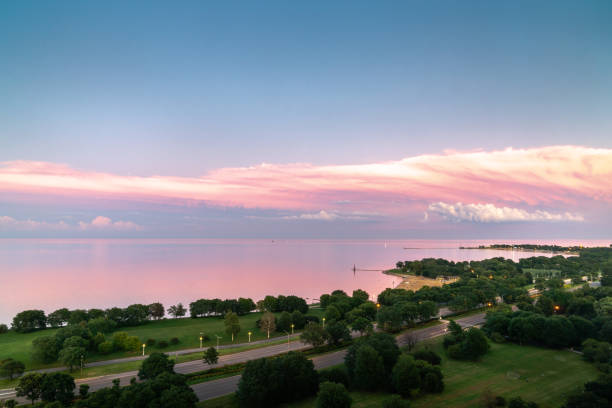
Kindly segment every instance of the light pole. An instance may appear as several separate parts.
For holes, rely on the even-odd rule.
[[[294,334],[294,325],[292,322],[291,327],[291,334]]]
[[[283,331],[287,334],[288,340],[288,352],[290,349],[290,335],[287,331]]]
[[[81,368],[80,366],[81,370],[81,377],[83,374],[83,361],[84,357],[82,354],[80,357]]]
[[[322,318],[323,328],[325,327],[325,322],[326,318],[324,317]]]
[[[217,350],[219,347],[219,340],[221,337],[217,335],[215,335],[217,339]]]
[[[142,346],[142,356],[146,355],[145,354],[145,350],[146,344],[143,343]]]
[[[251,336],[252,332],[250,330],[248,333],[248,341],[250,344],[251,340]]]
[[[200,345],[200,349],[202,349],[202,347],[203,337],[201,336],[199,337]]]

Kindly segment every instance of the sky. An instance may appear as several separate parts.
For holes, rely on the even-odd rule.
[[[0,238],[36,237],[375,238],[612,238],[612,3],[608,1],[445,1],[229,2],[81,1],[36,2],[26,0],[0,3]]]

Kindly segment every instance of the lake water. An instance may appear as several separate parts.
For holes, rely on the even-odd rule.
[[[516,241],[458,240],[449,241],[415,240],[388,241],[376,240],[155,240],[92,239],[66,240],[0,239],[0,322],[9,323],[17,312],[35,307],[49,312],[61,307],[76,308],[102,308],[160,301],[167,307],[180,302],[186,305],[199,298],[223,298],[250,297],[256,301],[266,295],[293,294],[313,300],[338,288],[349,292],[360,287],[375,296],[385,288],[398,284],[399,280],[376,271],[393,267],[396,261],[436,257],[457,261],[476,260],[500,256],[517,259],[534,255],[534,252],[517,252],[486,250],[459,250],[461,246],[509,242],[516,243],[551,243],[534,240]],[[608,241],[588,241],[565,240],[553,242],[559,245],[609,245]],[[352,272],[354,267],[373,270]]]

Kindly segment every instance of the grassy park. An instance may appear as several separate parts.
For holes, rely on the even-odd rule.
[[[130,327],[123,327],[117,330],[126,332],[132,336],[137,336],[143,343],[148,339],[153,339],[157,342],[175,337],[179,338],[179,344],[160,349],[155,346],[146,348],[147,353],[154,351],[172,352],[172,351],[199,347],[199,337],[201,332],[208,336],[209,340],[203,342],[203,347],[216,346],[217,342],[216,336],[220,336],[219,345],[231,344],[231,337],[225,333],[224,319],[220,317],[195,318],[167,319],[156,321],[152,321],[140,326]],[[37,364],[31,360],[31,348],[32,340],[37,337],[53,335],[58,329],[46,329],[29,333],[22,334],[11,331],[0,336],[0,361],[6,358],[12,358],[24,362],[27,370],[63,365],[59,362],[48,365]],[[262,313],[252,313],[239,317],[241,329],[240,333],[235,337],[234,343],[248,343],[248,331],[252,332],[251,341],[267,339],[267,334],[256,327],[256,321],[261,317]],[[135,352],[116,352],[106,355],[92,353],[86,361],[90,362],[131,356],[140,354]],[[311,315],[322,316],[322,309],[313,308],[307,313]],[[285,336],[282,332],[270,332],[271,338]],[[112,338],[112,332],[105,337]]]
[[[439,407],[475,407],[479,405],[483,391],[489,389],[493,395],[501,395],[507,398],[519,396],[526,400],[537,402],[541,408],[557,407],[561,405],[567,392],[589,380],[597,377],[597,372],[593,365],[583,361],[580,356],[572,352],[517,345],[509,343],[501,344],[491,343],[491,351],[480,361],[475,363],[448,359],[444,355],[440,339],[427,343],[423,343],[420,347],[429,347],[443,356],[442,370],[444,375],[445,389],[442,394],[430,394],[412,400],[412,408]],[[383,393],[351,392],[354,408],[369,408],[380,407],[382,401],[390,395]],[[212,400],[201,402],[199,406],[203,408],[238,407],[233,402],[233,394]],[[316,406],[316,398],[309,399],[283,406],[294,408],[311,408]]]

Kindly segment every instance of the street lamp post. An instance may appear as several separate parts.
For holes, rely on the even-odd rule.
[[[145,350],[146,344],[143,343],[142,346],[142,356],[146,355],[145,354]]]
[[[322,320],[323,325],[322,323],[324,329],[325,325],[325,321],[326,319],[324,316],[322,319]]]
[[[287,334],[288,340],[288,352],[290,349],[290,335],[287,331],[283,331]]]
[[[83,374],[83,361],[84,357],[82,354],[80,357],[80,363],[81,373],[81,377]]]
[[[215,335],[217,339],[217,350],[219,347],[219,340],[221,337],[217,335]]]
[[[250,330],[248,333],[248,340],[249,344],[251,341],[251,337],[252,333]]]
[[[203,336],[200,336],[199,338],[200,344],[200,348],[201,350],[203,346],[202,341],[203,343]]]
[[[294,325],[292,322],[291,327],[291,334],[294,334]]]

